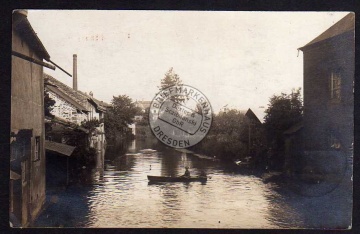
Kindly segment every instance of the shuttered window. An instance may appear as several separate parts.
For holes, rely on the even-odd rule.
[[[336,72],[332,72],[331,74],[330,81],[330,91],[331,99],[334,100],[341,100],[341,78],[340,74]]]

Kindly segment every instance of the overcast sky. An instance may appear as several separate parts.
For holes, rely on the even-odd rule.
[[[151,100],[155,95],[161,80],[171,66],[184,83],[197,88],[207,96],[216,112],[226,105],[240,110],[250,108],[262,119],[270,96],[284,92],[290,93],[292,88],[303,87],[303,54],[296,49],[309,42],[346,15],[347,12],[253,12],[169,11],[86,11],[50,10],[29,10],[28,19],[49,53],[53,61],[72,74],[72,62],[73,54],[78,54],[78,88],[85,92],[93,91],[95,97],[109,103],[113,96],[125,94],[135,100]],[[44,67],[44,71],[67,85],[72,86],[72,79],[57,68],[55,72]]]

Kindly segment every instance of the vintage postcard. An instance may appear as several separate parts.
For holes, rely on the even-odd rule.
[[[35,10],[18,9],[12,12],[10,201],[9,226],[14,227],[158,228],[284,229],[352,229],[352,193],[354,105],[355,36],[354,32],[355,14],[351,12],[167,11],[87,10]]]

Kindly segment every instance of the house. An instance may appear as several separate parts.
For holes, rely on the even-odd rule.
[[[252,110],[249,108],[246,112],[244,111],[242,112],[245,112],[245,115],[252,123],[257,125],[261,125],[261,122]]]
[[[135,115],[133,119],[134,121],[134,123],[133,123],[128,126],[131,130],[132,134],[137,137],[143,138],[151,136],[151,131],[149,128],[149,126],[145,126],[138,123],[143,120],[144,115],[146,115],[150,108],[151,102],[152,101],[145,101],[141,100],[143,101],[135,101],[135,106],[140,109],[140,110],[142,114]],[[153,118],[152,116],[156,114],[156,113],[155,109],[153,113],[149,113],[149,118]]]
[[[254,161],[258,164],[263,163],[260,161],[263,161],[262,156],[264,150],[265,144],[265,140],[264,135],[262,131],[264,130],[261,122],[252,110],[249,108],[246,112],[242,110],[242,113],[245,113],[245,117],[247,118],[248,122],[248,157],[254,157]]]
[[[152,101],[145,101],[141,100],[143,101],[136,101],[135,103],[136,107],[139,107],[144,113],[146,109],[150,108],[151,102]]]
[[[64,134],[63,135],[64,130],[70,127],[73,129],[85,131],[88,135],[88,145],[96,149],[98,157],[96,161],[97,163],[97,168],[102,168],[103,166],[105,151],[105,136],[104,123],[102,123],[106,110],[110,105],[93,97],[92,91],[88,94],[78,90],[77,81],[77,56],[75,53],[73,56],[73,87],[70,87],[61,82],[48,74],[44,74],[45,89],[48,93],[50,98],[54,100],[55,102],[50,113],[56,117],[51,120],[53,124],[53,130],[48,134],[47,139],[67,144]],[[90,132],[80,126],[83,121],[99,120],[101,123],[96,129]]]
[[[91,92],[88,94],[75,89],[68,86],[48,74],[44,74],[45,87],[49,94],[50,98],[56,101],[51,112],[53,115],[79,125],[84,121],[97,120],[103,119],[106,111],[106,108],[110,106],[110,105],[93,97],[93,93]]]
[[[75,92],[69,87],[49,75],[45,74],[44,73],[45,89],[48,93],[50,98],[54,100],[55,102],[50,113],[55,116],[76,124],[80,125],[84,121],[89,119],[90,110],[86,105],[88,101],[85,97]]]
[[[135,106],[139,108],[144,115],[148,109],[149,110],[151,103],[151,101],[135,101]],[[134,118],[135,121],[141,121],[143,118],[143,116],[141,115],[136,115]],[[156,114],[156,112],[154,109],[154,113],[151,114]]]
[[[53,115],[79,125],[84,121],[96,120],[100,120],[104,118],[104,115],[109,104],[108,104],[93,97],[92,92],[89,94],[80,91],[76,91],[72,88],[66,85],[48,74],[44,74],[45,88],[48,92],[50,97],[56,102],[51,112]]]
[[[12,31],[12,48],[11,103],[11,133],[10,174],[12,175],[10,179],[11,186],[10,190],[10,222],[14,225],[18,224],[25,227],[35,220],[42,210],[45,200],[45,150],[44,145],[45,141],[44,128],[44,97],[43,66],[53,68],[50,64],[43,62],[43,60],[50,61],[50,56],[28,20],[26,10],[16,10],[13,12]]]
[[[304,72],[304,107],[303,130],[303,142],[304,157],[315,165],[324,165],[335,168],[343,162],[344,158],[352,154],[354,121],[353,117],[354,105],[353,89],[354,87],[355,55],[355,42],[354,35],[355,13],[350,13],[317,37],[299,49],[303,52]]]
[[[246,109],[248,110],[244,109],[239,110],[239,113],[245,117],[242,121],[241,123],[245,125],[247,128],[247,136],[243,143],[247,145],[247,159],[254,158],[256,159],[254,160],[260,160],[259,157],[263,150],[263,147],[265,144],[264,140],[260,133],[263,129],[263,126],[261,122],[254,112],[250,108]],[[230,111],[236,109],[232,107],[228,107],[228,105],[227,105],[220,109],[219,114],[220,115],[224,114]]]

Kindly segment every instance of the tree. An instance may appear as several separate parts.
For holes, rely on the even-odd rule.
[[[49,95],[48,91],[44,90],[44,113],[45,117],[54,118],[54,115],[50,113],[53,109],[54,104],[56,103]],[[52,123],[50,122],[46,122],[45,125],[45,134],[47,135],[52,129]]]
[[[109,139],[114,139],[118,136],[125,137],[130,135],[131,133],[128,126],[133,123],[133,119],[135,115],[137,115],[141,112],[140,108],[136,107],[135,103],[133,102],[131,98],[126,95],[120,95],[117,97],[113,97],[111,103],[111,107],[109,107],[107,111],[104,119],[105,131]]]
[[[222,112],[215,116],[213,120],[212,127],[213,133],[217,134],[216,135],[217,143],[221,149],[221,152],[217,153],[224,159],[229,159],[233,160],[238,158],[242,159],[246,157],[247,153],[247,149],[248,143],[247,141],[248,137],[248,130],[244,113],[240,112],[240,110],[232,109],[225,112]]]
[[[182,81],[180,79],[179,75],[174,72],[173,67],[172,67],[165,73],[165,77],[161,80],[161,85],[157,87],[161,90],[160,91],[167,88],[171,86],[180,86],[182,85]],[[170,100],[177,103],[184,103],[186,99],[187,100],[190,98],[185,98],[185,97],[181,95],[174,95],[170,97]]]
[[[104,120],[100,120],[100,121],[96,119],[92,119],[94,120],[85,120],[81,122],[81,127],[83,127],[89,130],[90,131],[94,131],[97,127],[101,126],[100,125],[103,121]]]
[[[248,149],[249,145],[248,138],[249,131],[248,124],[248,118],[240,111],[235,109],[231,109],[225,112],[221,112],[218,114],[213,116],[213,120],[210,131],[202,141],[198,144],[193,147],[194,151],[198,151],[207,155],[216,155],[217,158],[224,160],[228,160],[243,159],[248,156]]]
[[[283,133],[289,128],[293,125],[301,121],[302,121],[303,107],[300,90],[302,90],[299,88],[296,90],[293,89],[291,94],[282,93],[279,95],[273,95],[270,99],[268,107],[265,111],[266,114],[264,118],[264,123],[269,144],[268,146],[274,151],[273,158],[274,162],[278,164],[277,166],[282,167],[284,159],[284,137]]]
[[[161,80],[161,84],[158,88],[161,90],[165,89],[171,86],[177,85],[181,85],[182,84],[182,80],[181,82],[179,75],[174,72],[173,67],[172,67],[165,73],[165,77]]]
[[[51,112],[53,109],[53,105],[55,104],[55,100],[52,99],[49,95],[49,94],[45,89],[44,92],[44,110],[45,116],[53,118],[55,116],[51,114]]]

